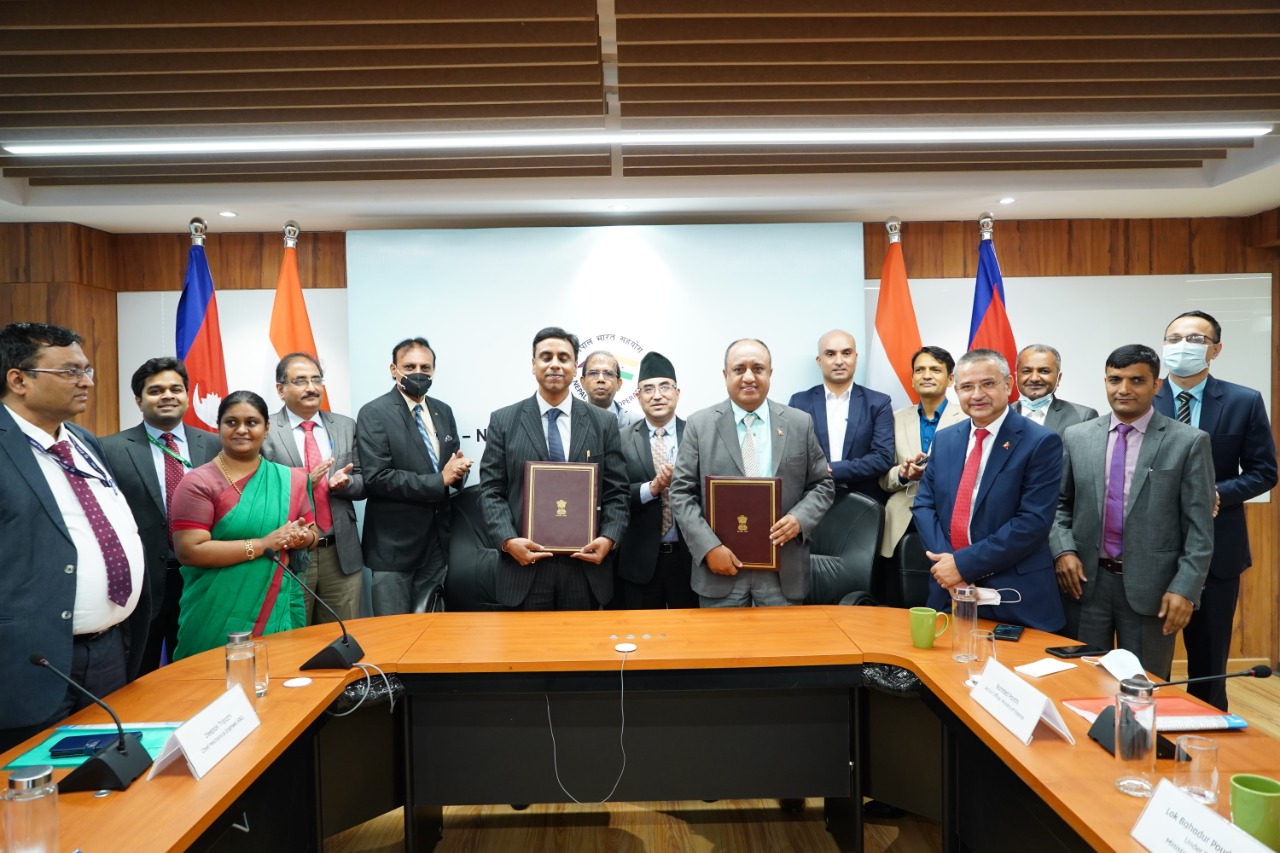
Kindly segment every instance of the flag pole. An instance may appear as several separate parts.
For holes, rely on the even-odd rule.
[[[888,239],[891,244],[901,242],[901,220],[895,216],[891,216],[885,221],[885,226],[889,236]]]
[[[980,237],[981,241],[993,241],[994,219],[994,215],[990,212],[982,212],[979,216]]]
[[[199,217],[195,217],[189,223],[189,229],[192,246],[204,246],[206,231],[207,233],[207,222],[203,219]]]
[[[295,220],[290,220],[285,223],[283,230],[284,236],[284,245],[286,249],[292,248],[296,250],[298,243],[298,238],[301,232],[299,224]]]

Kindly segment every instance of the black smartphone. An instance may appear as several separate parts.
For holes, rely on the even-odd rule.
[[[50,756],[54,758],[61,758],[81,756],[91,756],[99,750],[114,741],[118,736],[117,732],[78,735],[65,737],[53,744],[50,750]],[[139,738],[143,735],[140,730],[125,733]]]
[[[993,633],[997,640],[1012,641],[1018,641],[1024,630],[1024,626],[1000,623],[995,626]]]
[[[1067,646],[1049,647],[1044,650],[1051,655],[1061,658],[1077,658],[1087,656],[1099,656],[1104,655],[1112,649],[1092,645],[1080,644]]]

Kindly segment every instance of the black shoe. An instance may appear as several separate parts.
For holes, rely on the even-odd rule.
[[[529,804],[511,804],[510,806],[513,810],[518,811],[523,811],[529,809]]]
[[[862,804],[862,813],[864,818],[883,819],[895,819],[904,817],[911,814],[907,811],[878,800],[870,800]]]
[[[803,812],[805,808],[805,799],[801,798],[780,798],[779,804],[783,812],[790,814],[799,814]]]

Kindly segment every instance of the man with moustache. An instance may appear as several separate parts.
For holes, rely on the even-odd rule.
[[[1105,364],[1105,385],[1112,415],[1071,427],[1065,438],[1065,472],[1051,540],[1059,585],[1071,609],[1078,609],[1078,638],[1084,643],[1127,649],[1137,656],[1144,669],[1169,680],[1177,632],[1186,625],[1199,601],[1213,551],[1213,461],[1208,434],[1157,412],[1152,404],[1160,385],[1158,356],[1150,347],[1129,344],[1110,353]]]
[[[266,459],[290,467],[310,470],[318,538],[310,553],[304,579],[310,588],[344,620],[359,617],[362,595],[363,558],[353,502],[365,498],[364,477],[355,443],[356,422],[347,416],[320,410],[324,395],[324,371],[310,353],[297,352],[284,355],[276,367],[276,389],[284,406],[273,415],[261,453]],[[308,624],[332,622],[334,617],[310,596],[305,596]]]
[[[1061,355],[1056,349],[1045,344],[1034,344],[1023,348],[1018,355],[1017,378],[1020,399],[1015,405],[1015,410],[1032,421],[1063,435],[1068,427],[1098,417],[1098,412],[1094,409],[1070,402],[1057,396],[1056,392],[1061,380]]]
[[[533,396],[493,412],[486,433],[486,445],[481,462],[481,506],[493,543],[501,549],[496,592],[499,603],[514,610],[592,610],[613,597],[613,576],[608,567],[601,565],[622,537],[628,523],[628,484],[616,418],[606,411],[573,398],[570,393],[579,343],[577,337],[558,327],[545,327],[534,336],[532,348],[532,372],[539,388]],[[523,535],[519,523],[524,494],[524,465],[526,461],[587,462],[599,464],[598,536],[578,551],[567,555],[545,550],[541,544]]]
[[[699,601],[690,584],[691,557],[671,509],[670,490],[680,438],[686,424],[675,415],[680,393],[673,364],[662,354],[650,351],[641,360],[637,381],[637,393],[645,418],[621,431],[621,441],[630,487],[631,506],[630,521],[619,548],[618,573],[623,585],[622,606],[627,609],[698,608]]]
[[[393,347],[390,372],[394,388],[364,405],[357,416],[357,451],[363,473],[366,499],[363,544],[364,563],[372,570],[372,600],[374,616],[425,611],[430,603],[433,608],[447,574],[447,538],[451,497],[463,484],[473,462],[460,452],[457,427],[450,406],[428,395],[436,365],[435,354],[425,337],[403,339]]]
[[[1222,327],[1210,314],[1192,310],[1176,317],[1166,328],[1162,357],[1170,375],[1155,396],[1155,410],[1208,433],[1213,456],[1215,488],[1218,510],[1214,520],[1214,551],[1199,605],[1184,630],[1188,678],[1219,675],[1226,672],[1242,573],[1252,565],[1244,502],[1270,491],[1277,483],[1277,461],[1273,436],[1261,395],[1255,390],[1211,376],[1210,365],[1222,352]],[[1226,681],[1218,679],[1186,686],[1190,693],[1224,711],[1228,709]]]
[[[833,330],[820,337],[816,361],[824,378],[822,383],[792,396],[788,405],[810,414],[817,439],[826,456],[837,489],[859,492],[881,503],[888,497],[879,485],[879,479],[894,460],[894,430],[891,398],[884,394],[858,385],[853,381],[858,357],[855,339],[847,331]]]
[[[102,697],[125,685],[137,673],[151,615],[143,549],[129,505],[119,490],[100,444],[92,434],[68,421],[86,411],[95,373],[81,346],[83,338],[69,329],[42,323],[12,323],[0,329],[0,485],[0,542],[5,543],[0,575],[0,673],[7,697],[0,704],[0,752],[8,749],[91,702],[78,691],[26,659],[33,649],[82,687]]]
[[[211,461],[222,448],[217,435],[183,425],[183,418],[189,406],[188,376],[184,363],[173,357],[157,357],[144,362],[132,375],[131,388],[143,419],[140,424],[101,439],[102,448],[133,515],[143,544],[152,615],[142,657],[139,675],[156,670],[175,649],[179,610],[183,582],[173,547],[168,514],[169,501],[185,472]]]
[[[923,475],[937,430],[962,421],[965,416],[959,405],[951,405],[945,394],[953,382],[954,360],[948,351],[938,346],[924,346],[912,356],[912,386],[920,401],[917,405],[904,407],[893,413],[895,464],[881,477],[880,486],[888,495],[880,554],[885,558],[892,557],[899,543],[911,524],[911,509]]]
[[[597,350],[589,354],[583,363],[580,381],[590,403],[615,415],[619,429],[624,429],[633,424],[639,419],[635,413],[620,406],[614,399],[623,383],[620,365],[615,356],[605,350]]]
[[[729,396],[725,401],[692,414],[682,431],[671,490],[673,516],[688,545],[692,560],[691,583],[702,607],[781,606],[802,604],[810,589],[809,542],[812,532],[835,498],[832,477],[809,414],[768,400],[772,371],[770,352],[762,341],[742,338],[727,348],[723,372]],[[779,571],[743,569],[741,560],[717,538],[705,517],[704,478],[710,476],[780,477],[782,517],[769,529],[770,539],[779,549]]]
[[[1002,590],[1002,604],[983,609],[983,617],[1053,632],[1063,627],[1064,617],[1048,541],[1054,518],[1062,476],[1062,438],[1011,410],[1009,399],[1014,383],[1004,356],[992,349],[973,349],[959,358],[955,372],[955,392],[968,420],[937,431],[912,512],[928,557],[934,562],[927,606],[949,611],[951,589],[962,586],[978,586]]]

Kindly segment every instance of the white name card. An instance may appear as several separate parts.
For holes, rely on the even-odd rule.
[[[978,704],[989,712],[1016,737],[1025,744],[1030,744],[1036,724],[1043,719],[1048,726],[1074,746],[1075,741],[1053,702],[1044,694],[1033,687],[995,659],[990,659],[986,665],[976,685],[972,689],[970,695]]]
[[[172,733],[165,743],[164,749],[151,768],[147,778],[151,779],[181,755],[194,777],[200,779],[260,725],[259,719],[240,685],[236,685],[196,714]]]
[[[1268,853],[1269,848],[1205,805],[1200,803],[1166,779],[1162,779],[1132,830],[1130,836],[1148,851],[1183,851],[1187,853]]]

